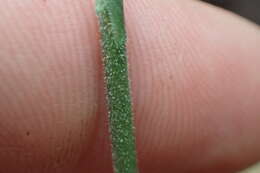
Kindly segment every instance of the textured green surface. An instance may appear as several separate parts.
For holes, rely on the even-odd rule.
[[[128,77],[128,65],[126,53],[126,34],[124,26],[123,4],[123,0],[97,0],[96,5],[96,10],[99,18],[101,37],[102,35],[102,42],[103,58],[105,73],[105,78],[107,93],[107,97],[109,116],[109,122],[112,145],[112,151],[114,171],[116,173],[137,173],[138,171],[137,167],[135,143],[132,109],[129,80]]]

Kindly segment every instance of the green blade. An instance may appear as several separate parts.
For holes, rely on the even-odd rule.
[[[103,58],[105,73],[105,80],[107,92],[107,98],[109,119],[109,123],[112,145],[112,151],[114,171],[116,173],[138,173],[134,132],[134,128],[130,87],[128,75],[128,63],[126,53],[126,34],[124,26],[123,0],[96,0],[96,9],[99,19],[100,29],[102,40],[102,46]]]

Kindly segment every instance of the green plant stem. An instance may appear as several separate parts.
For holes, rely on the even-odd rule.
[[[115,173],[138,173],[134,132],[134,128],[130,87],[128,75],[128,63],[126,53],[126,33],[124,25],[123,0],[96,0],[96,10],[99,18],[100,30],[102,39],[101,43],[102,43],[103,58],[105,74],[105,78],[107,97],[109,119],[109,123],[112,146],[113,165]]]

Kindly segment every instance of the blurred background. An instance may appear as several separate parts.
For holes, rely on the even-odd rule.
[[[219,6],[234,12],[242,16],[247,18],[252,21],[260,25],[260,0],[203,0],[203,1]]]
[[[260,25],[260,0],[202,0],[204,1],[215,5],[226,9],[234,12]],[[260,163],[259,163],[244,171],[240,172],[241,173],[260,173]]]

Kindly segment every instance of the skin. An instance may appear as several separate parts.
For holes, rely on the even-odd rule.
[[[198,1],[188,0],[126,0],[125,4],[126,26],[128,34],[128,50],[136,128],[137,146],[140,172],[159,173],[198,173],[231,173],[249,166],[260,159],[260,125],[260,90],[260,49],[260,34],[259,27],[237,16]],[[97,20],[93,1],[74,1],[70,0],[56,1],[15,0],[1,2],[0,11],[0,58],[0,96],[0,172],[9,173],[54,173],[87,172],[91,173],[112,172],[110,150],[106,119],[105,101]]]

